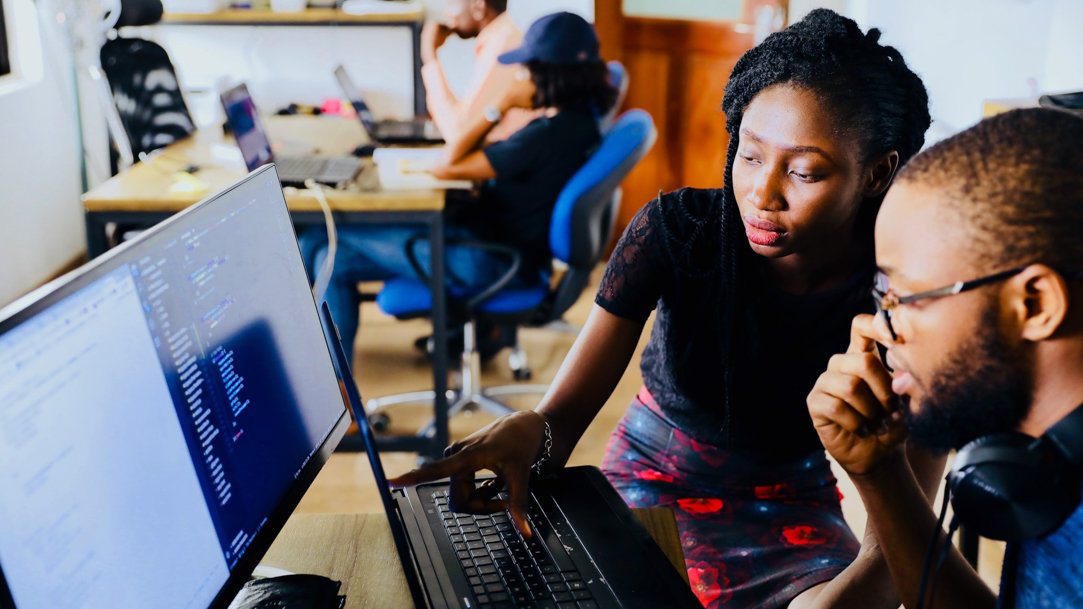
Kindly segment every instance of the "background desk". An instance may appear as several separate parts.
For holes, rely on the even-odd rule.
[[[89,191],[82,198],[86,217],[88,253],[91,257],[101,254],[107,247],[106,225],[111,222],[149,226],[225,188],[246,174],[240,154],[231,138],[224,137],[220,129],[200,131],[163,149],[144,163],[139,163]],[[379,438],[380,449],[416,452],[438,457],[448,442],[446,391],[447,387],[446,308],[443,286],[443,214],[445,191],[438,189],[412,190],[381,190],[372,165],[367,165],[360,178],[346,190],[324,191],[338,224],[359,223],[412,222],[427,227],[431,244],[434,341],[433,369],[436,433],[433,439],[411,436]],[[358,121],[332,117],[290,116],[270,117],[266,122],[272,141],[283,142],[281,153],[313,153],[313,143],[318,143],[319,154],[343,154],[367,140]],[[322,224],[324,220],[317,199],[306,190],[286,189],[286,201],[295,222],[299,224]],[[191,165],[199,167],[192,175],[204,188],[197,190],[178,190],[175,174]],[[357,439],[351,435],[343,442],[346,449],[357,449]]]
[[[215,128],[200,131],[153,154],[146,163],[140,162],[87,192],[82,198],[87,220],[88,253],[92,258],[106,250],[105,225],[109,222],[123,222],[150,225],[223,189],[247,173],[234,140]],[[342,221],[372,221],[371,213],[388,214],[381,221],[394,220],[404,215],[415,219],[426,214],[438,215],[444,208],[445,191],[438,189],[384,191],[368,165],[356,183],[344,190],[324,191],[330,205]],[[288,156],[310,154],[345,155],[357,145],[368,141],[357,120],[326,116],[271,116],[265,120],[271,139],[280,145],[276,153]],[[285,189],[287,204],[298,223],[323,222],[316,198],[303,190]],[[186,191],[184,182],[175,175],[190,166],[197,167],[191,176],[202,188]]]
[[[384,514],[295,514],[289,520],[260,563],[298,573],[315,573],[343,582],[342,593],[347,596],[346,609],[376,608],[399,609],[411,606],[412,602],[387,521]],[[687,573],[676,524],[669,508],[645,508],[632,510],[687,582]]]

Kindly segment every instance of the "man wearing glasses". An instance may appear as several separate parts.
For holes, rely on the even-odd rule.
[[[883,203],[874,232],[879,273],[872,291],[879,313],[855,318],[848,352],[834,357],[808,397],[810,413],[824,447],[854,479],[906,607],[1083,607],[1083,510],[1080,506],[1083,458],[1083,207],[1083,119],[1053,110],[1031,109],[995,116],[934,146],[910,161],[900,172]],[[952,503],[963,526],[972,526],[986,536],[1009,540],[1002,571],[999,600],[953,547],[945,547],[939,524],[904,458],[906,436],[937,453],[959,450],[951,472]],[[882,360],[876,344],[887,351]]]

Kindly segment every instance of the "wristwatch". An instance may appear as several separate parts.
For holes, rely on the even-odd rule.
[[[496,123],[500,121],[502,117],[502,112],[495,106],[490,105],[485,107],[483,112],[485,119],[491,123]]]

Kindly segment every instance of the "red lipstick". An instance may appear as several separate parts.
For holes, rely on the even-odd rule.
[[[758,218],[750,215],[745,217],[746,229],[746,235],[750,242],[759,245],[767,246],[774,245],[786,232],[783,228],[769,221]]]

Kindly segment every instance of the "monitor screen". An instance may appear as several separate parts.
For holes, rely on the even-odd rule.
[[[256,564],[343,433],[348,419],[277,176],[268,166],[220,194],[189,209],[77,271],[0,311],[0,605],[21,609],[135,607],[182,608],[225,607]]]
[[[226,119],[241,152],[247,169],[251,171],[273,160],[272,148],[268,137],[260,121],[257,109],[247,89],[246,85],[242,83],[222,93],[221,99]]]

